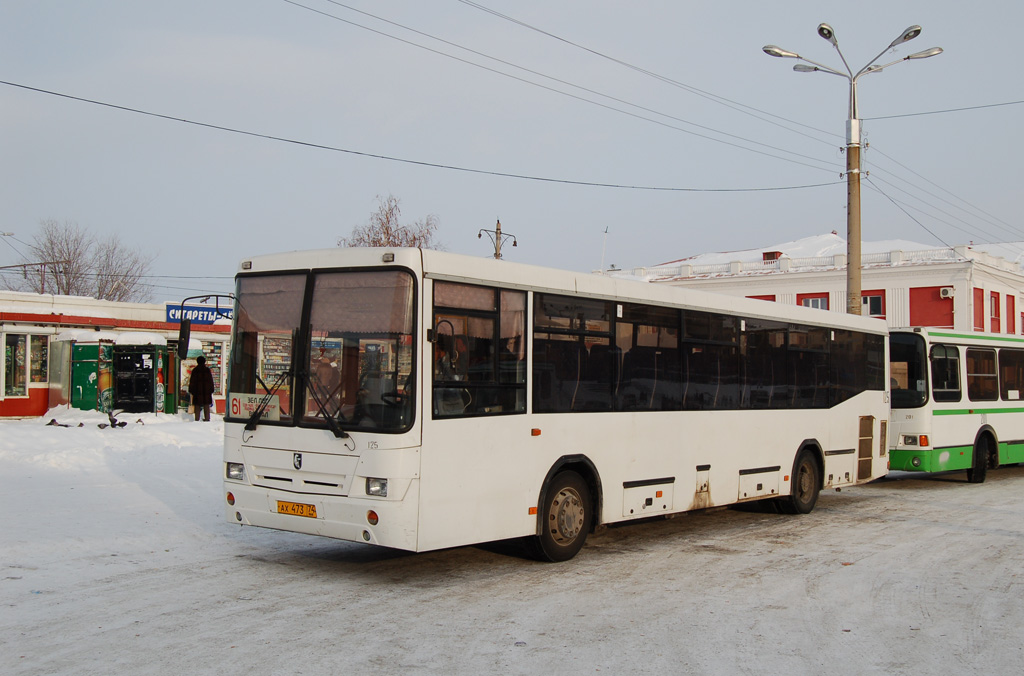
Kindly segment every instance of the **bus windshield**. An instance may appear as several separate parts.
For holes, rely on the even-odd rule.
[[[396,270],[338,272],[296,273],[242,277],[237,280],[235,333],[232,343],[229,378],[230,404],[227,418],[248,420],[254,417],[265,423],[400,433],[413,423],[413,281],[410,274]]]
[[[907,333],[891,333],[890,338],[890,369],[892,408],[915,408],[924,406],[928,400],[927,362],[925,350],[925,341],[921,336]]]

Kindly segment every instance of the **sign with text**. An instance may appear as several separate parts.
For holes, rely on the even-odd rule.
[[[194,324],[210,325],[219,319],[231,320],[233,315],[233,307],[216,308],[208,306],[184,306],[167,304],[166,307],[166,323],[178,323],[183,319],[188,319]]]
[[[237,418],[246,418],[252,416],[266,395],[235,393],[229,393],[228,398],[229,416]],[[262,411],[261,420],[274,421],[280,421],[279,395],[272,395]]]

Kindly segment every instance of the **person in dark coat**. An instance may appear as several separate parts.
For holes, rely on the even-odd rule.
[[[210,414],[215,386],[211,370],[206,365],[206,358],[200,355],[197,359],[197,365],[192,369],[188,387],[188,391],[191,396],[196,421],[200,421],[200,409],[202,409],[204,421],[210,421]]]

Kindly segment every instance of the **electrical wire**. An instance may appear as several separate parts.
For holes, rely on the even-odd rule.
[[[950,113],[967,111],[1006,106],[1024,104],[1024,100],[1014,101],[958,108],[900,114],[885,116],[881,116],[861,118],[863,120],[874,120],[893,119],[910,117]]]
[[[462,4],[479,10],[532,31],[536,32],[591,54],[610,61],[635,71],[652,77],[663,82],[677,86],[717,102],[727,102],[722,105],[735,104],[727,106],[736,109],[737,106],[762,114],[767,115],[809,128],[822,133],[828,133],[807,126],[737,102],[728,100],[711,93],[703,91],[675,81],[643,68],[634,65],[591,48],[559,36],[553,33],[496,11],[472,0],[457,0]],[[860,118],[866,120],[876,120],[955,112],[1019,104],[1024,101],[1013,101],[1010,102],[936,111],[866,118]],[[943,190],[948,194],[967,205],[993,219],[1000,220],[966,201],[941,187],[905,166],[893,160],[898,165]],[[962,209],[924,189],[893,174],[894,178],[901,180],[921,191],[948,203],[956,208]],[[1020,232],[1014,230],[1012,227],[1003,228],[1015,236],[1021,236]],[[988,220],[990,224],[995,225],[992,221]],[[971,216],[977,218],[976,213]]]
[[[789,131],[823,143],[830,143],[759,116],[763,115],[787,122],[832,137],[842,138],[840,135],[789,119],[777,115],[700,89],[603,53],[599,51],[559,36],[470,0],[457,0],[461,3],[522,27],[541,34],[619,65],[725,106],[763,121],[780,127]]]
[[[602,108],[707,140],[743,150],[823,171],[836,171],[833,166],[821,167],[765,152],[689,130],[564,91],[514,75],[438,50],[390,34],[337,16],[292,0],[283,0],[283,2],[402,43],[532,86]],[[825,161],[717,130],[635,104],[531,70],[516,65],[461,46],[350,7],[333,0],[326,0],[334,4],[444,43],[554,81],[671,119],[724,136],[761,146],[827,165]]]
[[[8,81],[0,80],[0,84],[57,97],[175,122],[236,134],[316,149],[412,165],[473,174],[557,184],[627,190],[704,193],[727,193],[781,191],[814,188],[836,185],[836,181],[813,184],[749,188],[697,188],[662,186],[649,186],[594,182],[554,178],[470,168],[370,153],[261,133],[187,119],[71,95]]]
[[[940,237],[917,219],[912,216],[900,203],[895,200],[879,187],[869,178],[865,178],[865,181],[870,184],[872,188],[885,197],[894,205],[926,232],[948,248],[953,248],[947,243]]]

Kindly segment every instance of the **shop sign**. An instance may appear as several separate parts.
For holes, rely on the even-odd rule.
[[[207,306],[184,306],[167,304],[166,307],[166,323],[178,323],[183,319],[188,319],[194,324],[207,325],[212,324],[218,319],[232,319],[234,308],[228,307],[218,309]]]

